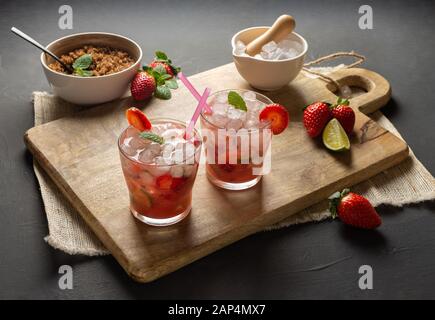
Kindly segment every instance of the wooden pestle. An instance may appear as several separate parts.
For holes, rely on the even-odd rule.
[[[284,39],[294,30],[295,26],[295,21],[292,16],[288,15],[280,15],[274,23],[266,32],[249,43],[246,48],[246,53],[251,56],[255,56],[256,54],[260,53],[263,46],[269,42],[272,41],[278,42]]]

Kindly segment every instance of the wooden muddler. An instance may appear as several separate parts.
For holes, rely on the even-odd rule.
[[[263,46],[269,42],[273,41],[278,42],[284,39],[294,30],[295,26],[295,21],[292,16],[288,15],[281,15],[267,31],[263,34],[249,43],[246,49],[246,53],[251,56],[255,56],[256,54],[260,53]]]

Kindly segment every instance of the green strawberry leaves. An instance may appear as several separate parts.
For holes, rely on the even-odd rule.
[[[348,99],[343,98],[339,97],[337,101],[337,105],[344,105],[348,106],[350,103]]]
[[[341,193],[337,191],[328,198],[329,202],[329,210],[331,214],[331,216],[334,220],[337,216],[337,207],[339,204],[341,200]]]
[[[88,69],[91,65],[93,61],[92,58],[93,57],[89,54],[84,54],[75,60],[72,66],[74,70],[74,74],[84,77],[90,77],[94,74],[89,70],[85,70]]]
[[[234,91],[230,91],[228,94],[228,103],[233,106],[237,109],[247,112],[247,107],[245,102],[241,96],[238,93]]]
[[[345,187],[342,192],[338,191],[334,193],[329,197],[328,196],[329,204],[329,210],[333,219],[337,218],[338,213],[337,210],[338,206],[340,203],[342,198],[347,195],[350,191],[350,189],[346,188]]]
[[[174,90],[178,88],[178,84],[176,79],[174,79],[172,75],[168,74],[165,68],[162,64],[158,64],[153,68],[149,66],[143,66],[143,70],[149,74],[155,79],[156,83],[156,90],[153,95],[157,98],[165,100],[169,100],[172,96],[170,89]],[[181,71],[181,69],[173,66],[172,62],[164,52],[160,51],[156,51],[154,61],[160,62],[165,64],[171,68],[172,72],[176,75]]]
[[[139,135],[141,138],[146,139],[159,144],[164,144],[164,138],[154,133],[150,132],[144,132],[146,131],[142,132]]]
[[[333,109],[340,105],[347,106],[349,106],[350,102],[349,100],[344,98],[338,97],[337,102],[329,107],[331,108],[329,109]]]

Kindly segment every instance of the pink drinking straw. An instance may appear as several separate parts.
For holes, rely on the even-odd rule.
[[[200,96],[199,102],[197,107],[187,128],[186,131],[185,139],[187,140],[191,139],[192,132],[201,112],[205,105],[207,100],[210,93],[210,89],[206,88],[202,96]]]
[[[177,74],[178,77],[183,83],[195,98],[200,102],[201,96],[198,91],[194,88],[190,81],[185,77],[183,73],[181,73],[181,72]],[[213,112],[206,102],[205,106],[205,110],[209,113]]]

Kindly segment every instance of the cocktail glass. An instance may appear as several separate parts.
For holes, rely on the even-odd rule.
[[[230,190],[240,190],[247,189],[257,184],[265,173],[270,169],[270,149],[272,134],[270,121],[261,121],[256,125],[238,129],[231,129],[231,126],[220,123],[210,116],[211,115],[204,110],[201,114],[201,131],[203,138],[205,148],[206,160],[206,171],[208,179],[215,185],[222,188]],[[258,102],[260,108],[273,103],[270,99],[265,96],[255,92],[247,90],[233,89],[235,90],[225,90],[214,93],[208,98],[208,104],[211,108],[223,102],[217,101],[218,97],[226,94],[230,91],[234,91],[243,96],[248,92],[256,96],[251,98],[254,102]],[[249,112],[250,103],[248,103],[248,110]]]
[[[128,139],[137,138],[139,131],[130,126],[122,132],[118,140],[118,144],[122,168],[130,197],[130,210],[135,217],[144,223],[155,226],[165,226],[175,224],[187,216],[191,210],[192,191],[199,164],[202,144],[199,132],[195,130],[190,154],[185,150],[179,154],[178,161],[174,163],[164,161],[157,163],[148,163],[141,161],[140,152],[144,152],[140,141],[135,140],[133,147],[125,146]],[[186,128],[185,123],[170,119],[155,119],[151,121],[154,127],[164,126],[184,132]],[[166,130],[162,129],[162,136]]]

